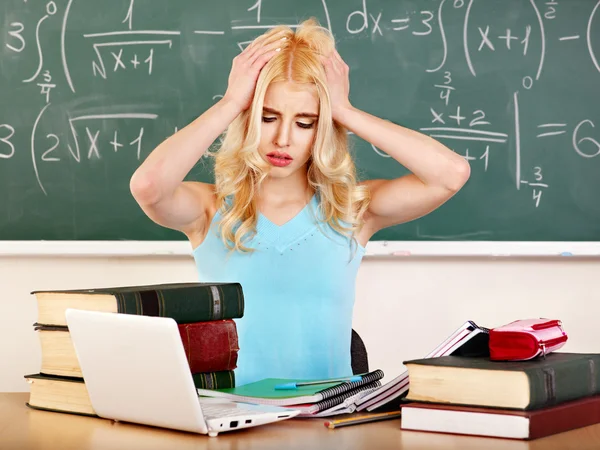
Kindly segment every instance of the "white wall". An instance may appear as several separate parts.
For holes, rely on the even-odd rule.
[[[569,338],[565,351],[584,352],[600,352],[600,278],[600,259],[558,258],[554,259],[428,258],[413,257],[390,259],[366,256],[358,276],[354,327],[364,339],[368,350],[371,368],[382,368],[388,381],[401,372],[402,361],[423,356],[465,320],[471,319],[484,326],[493,327],[521,318],[542,317],[562,319]],[[37,315],[36,302],[30,292],[35,289],[78,288],[196,280],[195,268],[191,257],[171,256],[149,258],[47,257],[5,257],[0,259],[0,392],[29,390],[22,375],[39,372],[41,359],[38,338],[32,327]]]

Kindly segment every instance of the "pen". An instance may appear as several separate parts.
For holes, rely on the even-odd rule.
[[[276,385],[274,389],[277,390],[293,390],[299,388],[297,387],[315,385],[332,383],[343,382],[354,382],[362,380],[362,376],[357,375],[352,377],[336,379],[320,380],[311,381],[305,382],[295,382]]]
[[[365,415],[343,419],[334,420],[330,421],[325,421],[324,426],[331,429],[352,425],[366,423],[379,421],[388,420],[401,417],[401,411],[393,411],[389,412],[380,413]]]

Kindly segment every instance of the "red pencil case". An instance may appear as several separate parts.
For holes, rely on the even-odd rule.
[[[568,337],[563,328],[560,320],[532,319],[518,320],[503,326],[490,329],[489,338],[490,360],[511,360],[515,361],[532,359],[538,356],[545,355],[562,347],[566,342]]]

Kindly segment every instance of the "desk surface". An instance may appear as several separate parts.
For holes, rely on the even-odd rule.
[[[453,449],[519,450],[530,449],[600,449],[600,424],[532,441],[520,441],[503,439],[485,438],[405,431],[400,430],[400,420],[391,420],[330,430],[323,426],[324,419],[296,419],[249,429],[224,433],[213,439],[207,436],[123,423],[117,423],[104,419],[34,410],[24,405],[28,398],[28,393],[0,393],[0,448],[8,450],[54,449],[69,450],[101,449],[158,450],[175,448],[179,450],[200,449],[220,450],[271,449]]]

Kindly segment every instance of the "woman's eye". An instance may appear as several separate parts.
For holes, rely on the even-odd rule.
[[[310,123],[296,122],[297,126],[304,129],[310,129],[314,127],[314,122]],[[262,116],[262,122],[266,123],[270,123],[276,121],[278,117],[270,116]]]

